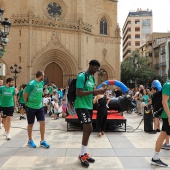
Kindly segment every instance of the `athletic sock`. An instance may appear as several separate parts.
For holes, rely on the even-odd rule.
[[[155,152],[154,156],[153,157],[154,160],[158,160],[159,158],[159,152]]]
[[[82,145],[80,156],[85,154],[86,152],[87,154],[86,149],[87,151],[87,146]]]

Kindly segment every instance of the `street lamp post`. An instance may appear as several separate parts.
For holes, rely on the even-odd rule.
[[[103,77],[106,73],[106,70],[104,68],[100,68],[98,72],[98,74],[100,78],[101,83],[102,83]]]
[[[9,39],[7,37],[8,33],[9,35],[11,24],[8,20],[8,18],[6,18],[5,17],[4,22],[2,18],[4,11],[5,10],[0,9],[0,29],[1,27],[0,32],[0,58],[4,55],[5,51],[4,48],[5,50],[5,45],[7,45],[9,41]]]
[[[16,88],[16,79],[19,77],[17,76],[21,71],[22,67],[17,65],[16,63],[13,68],[13,66],[10,67],[11,74],[12,73],[14,73],[15,86]]]

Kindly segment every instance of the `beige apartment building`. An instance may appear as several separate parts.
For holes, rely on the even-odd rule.
[[[113,79],[120,80],[120,29],[117,23],[117,0],[111,0],[51,0],[0,0],[0,7],[5,9],[4,16],[9,19],[12,24],[10,33],[8,37],[10,41],[7,47],[6,46],[7,51],[3,58],[0,59],[0,62],[5,64],[6,68],[6,74],[5,78],[14,76],[13,75],[10,70],[10,66],[16,64],[22,67],[21,73],[18,74],[17,85],[27,82],[34,77],[37,70],[44,70],[46,78],[49,82],[53,81],[59,88],[67,85],[69,80],[75,77],[78,73],[87,69],[89,61],[92,59],[96,59],[100,61],[102,67],[105,71],[102,81],[109,79]],[[102,78],[96,74],[96,83],[99,84]]]
[[[122,44],[123,52],[123,60],[126,60],[133,50],[134,51],[139,51],[139,47],[144,43],[146,39],[145,38],[147,34],[151,34],[153,30],[153,29],[152,10],[146,9],[148,10],[137,9],[137,11],[130,11],[127,17],[122,30],[123,38],[123,46]]]
[[[164,76],[168,76],[169,71],[170,53],[170,33],[165,33],[153,32],[152,34],[148,34],[146,37],[146,41],[145,43],[141,45],[140,50],[139,49],[140,56],[147,57],[149,62],[148,64],[156,70],[154,71],[158,74],[156,75]]]

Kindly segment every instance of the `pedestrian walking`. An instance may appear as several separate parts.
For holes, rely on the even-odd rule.
[[[25,113],[25,104],[24,97],[24,93],[26,86],[26,84],[23,84],[21,89],[18,94],[18,99],[20,110],[20,121],[22,119],[26,119],[24,115]]]
[[[6,80],[6,84],[5,86],[1,86],[0,89],[0,93],[1,99],[0,104],[1,102],[1,111],[3,112],[2,116],[3,114],[3,123],[5,132],[4,135],[5,135],[7,140],[10,140],[11,138],[10,134],[11,122],[11,116],[12,118],[14,111],[15,106],[16,108],[16,99],[15,88],[13,87],[14,83],[14,79],[12,78],[7,78]]]
[[[44,77],[44,72],[42,71],[38,71],[34,80],[31,80],[27,85],[26,90],[25,88],[24,98],[26,105],[26,111],[28,124],[27,128],[28,136],[28,146],[31,148],[36,148],[36,146],[32,138],[32,131],[34,123],[35,117],[36,117],[40,125],[40,131],[41,137],[40,146],[45,148],[49,148],[50,146],[45,140],[44,136],[45,132],[45,118],[44,111],[42,103],[42,99],[44,83],[43,81]]]
[[[153,165],[162,166],[160,167],[164,166],[166,167],[169,165],[165,163],[160,159],[159,155],[164,141],[165,139],[166,141],[167,135],[170,136],[170,80],[168,80],[164,85],[162,89],[162,99],[163,111],[161,115],[163,125],[162,123],[162,130],[159,135],[159,136],[156,142],[155,148],[155,152],[151,160],[151,164]]]

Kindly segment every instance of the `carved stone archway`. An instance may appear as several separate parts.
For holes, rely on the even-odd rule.
[[[69,55],[62,51],[57,49],[52,49],[44,53],[35,59],[32,64],[32,74],[35,75],[35,73],[39,70],[45,70],[45,69],[49,64],[54,63],[55,63],[61,67],[63,74],[63,85],[66,86],[69,78],[72,77],[76,77],[77,73],[77,68],[75,63]]]

